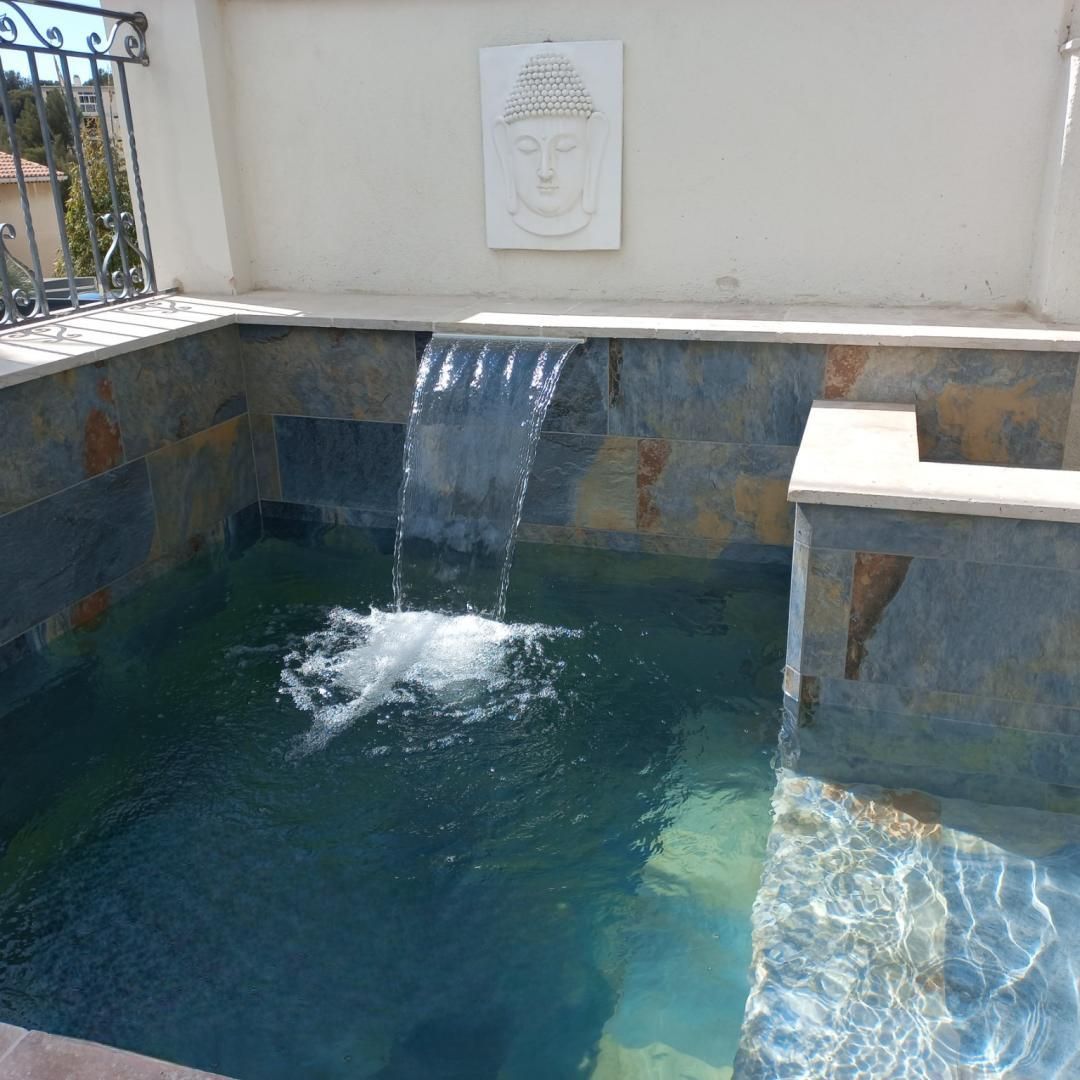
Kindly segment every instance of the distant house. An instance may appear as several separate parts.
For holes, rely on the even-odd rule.
[[[43,273],[47,277],[52,275],[54,262],[60,250],[60,233],[51,190],[49,169],[44,165],[23,158],[22,167]],[[7,250],[30,269],[32,268],[24,215],[21,206],[13,154],[0,151],[0,223],[10,223],[16,230],[16,238],[6,241]]]

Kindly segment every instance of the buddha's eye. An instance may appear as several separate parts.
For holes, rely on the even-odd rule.
[[[539,142],[534,138],[530,136],[521,136],[515,142],[516,148],[521,152],[527,154],[533,154],[539,152],[540,148]]]
[[[554,141],[554,149],[559,152],[568,152],[576,149],[578,144],[576,139],[571,135],[559,135]]]

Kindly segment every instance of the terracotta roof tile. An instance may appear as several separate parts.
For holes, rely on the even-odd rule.
[[[50,177],[50,172],[47,166],[38,163],[23,157],[22,164],[24,178],[28,182],[35,182],[48,181]],[[16,181],[16,174],[13,154],[0,151],[0,183],[12,183]]]

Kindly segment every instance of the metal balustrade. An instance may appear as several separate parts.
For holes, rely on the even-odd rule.
[[[157,289],[128,88],[128,65],[148,65],[145,16],[59,0],[0,0],[0,113],[0,149],[11,156],[0,158],[0,329],[77,310],[151,296]],[[49,8],[86,18],[85,35],[68,43]],[[17,186],[19,210],[7,206],[1,192],[8,183]],[[31,197],[31,187],[48,182],[52,199]],[[88,61],[91,75],[86,81],[72,72],[73,63],[85,68]],[[44,235],[55,236],[53,224],[59,232],[54,251],[45,246]],[[48,107],[51,95],[61,95],[62,106]],[[17,69],[9,67],[16,55],[22,59]],[[26,110],[36,111],[36,126]],[[70,131],[53,131],[53,123]]]

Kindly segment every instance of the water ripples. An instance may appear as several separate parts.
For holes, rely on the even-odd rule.
[[[940,801],[917,793],[833,785],[782,770],[774,800],[775,819],[762,885],[754,906],[754,986],[748,1003],[737,1075],[746,1080],[846,1076],[891,1080],[1063,1080],[1080,1075],[1080,1056],[1074,1035],[1080,1016],[1075,957],[1080,953],[1080,821],[1065,816]]]

